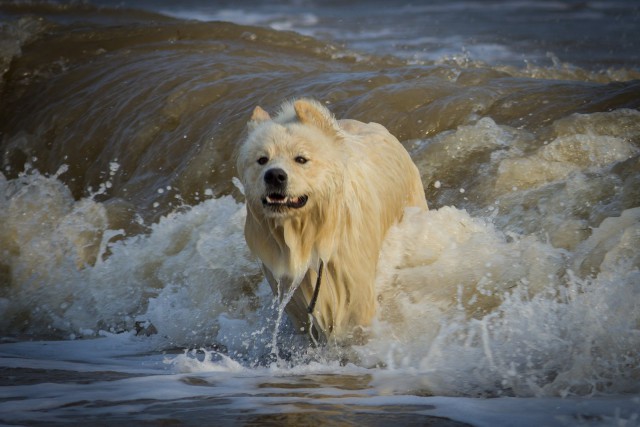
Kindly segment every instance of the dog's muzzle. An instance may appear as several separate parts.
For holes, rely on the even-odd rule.
[[[307,195],[297,196],[291,196],[287,194],[288,176],[286,172],[280,168],[271,168],[264,173],[264,180],[267,190],[267,195],[262,199],[263,205],[274,210],[279,210],[283,208],[293,208],[295,209],[303,207],[307,203],[308,197]]]

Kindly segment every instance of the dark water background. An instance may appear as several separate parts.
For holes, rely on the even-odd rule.
[[[280,30],[292,30],[354,49],[377,54],[389,54],[415,61],[440,59],[445,56],[467,54],[478,60],[493,64],[506,64],[522,66],[528,63],[547,65],[552,55],[561,61],[589,69],[624,68],[637,68],[639,60],[637,42],[639,22],[638,5],[632,1],[548,1],[490,1],[450,1],[436,0],[416,2],[393,1],[343,2],[285,1],[265,3],[247,1],[210,3],[199,1],[172,2],[168,1],[143,1],[132,3],[105,0],[92,3],[107,6],[132,6],[188,19],[233,21],[238,23],[268,26]]]

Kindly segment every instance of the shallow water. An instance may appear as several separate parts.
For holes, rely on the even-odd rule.
[[[120,8],[122,3],[71,4],[16,2],[0,4],[0,154],[0,406],[0,421],[7,424],[150,422],[245,424],[269,423],[418,424],[451,420],[451,425],[638,425],[640,412],[640,69],[637,51],[639,9],[635,2],[434,2],[424,6],[279,4],[269,9],[263,4],[135,3],[146,12]],[[377,285],[379,311],[366,343],[359,346],[314,348],[285,322],[277,327],[278,307],[243,239],[244,204],[234,168],[234,151],[253,106],[274,110],[283,99],[310,95],[327,104],[337,116],[382,123],[404,143],[420,170],[431,210],[427,214],[408,211],[403,222],[389,232],[379,265]]]
[[[585,398],[568,397],[563,399],[546,397],[532,398],[503,397],[490,399],[439,396],[399,390],[392,391],[384,385],[389,376],[410,378],[415,372],[398,370],[394,372],[368,369],[352,365],[342,366],[334,362],[314,363],[285,368],[275,366],[249,369],[219,355],[192,352],[183,354],[154,352],[149,340],[125,334],[103,336],[100,340],[22,342],[3,345],[0,355],[4,368],[0,392],[0,413],[5,424],[52,425],[112,425],[118,422],[149,424],[173,423],[180,425],[279,425],[283,423],[337,425],[386,425],[390,424],[462,426],[467,425],[505,426],[574,425],[635,425],[640,398],[632,395],[604,396]]]

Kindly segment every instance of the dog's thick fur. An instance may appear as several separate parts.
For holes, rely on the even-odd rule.
[[[247,214],[244,234],[249,248],[262,261],[266,276],[275,294],[281,294],[299,284],[286,311],[298,330],[312,333],[324,340],[333,339],[342,342],[351,339],[357,330],[370,324],[376,312],[374,282],[380,249],[388,228],[402,218],[405,207],[414,206],[428,209],[419,173],[403,146],[382,125],[351,120],[336,120],[324,106],[314,100],[301,99],[282,104],[280,113],[273,119],[261,107],[256,107],[248,125],[248,136],[239,148],[237,168],[245,190]],[[321,259],[325,265],[312,321],[307,312],[312,297]]]

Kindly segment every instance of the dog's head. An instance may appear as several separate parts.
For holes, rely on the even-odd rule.
[[[342,179],[342,132],[336,121],[327,109],[315,101],[303,99],[290,103],[284,104],[280,113],[273,119],[261,107],[256,107],[248,124],[248,136],[240,148],[237,165],[241,180],[244,186],[247,203],[252,211],[271,218],[285,218],[303,214],[319,204],[329,200]]]

